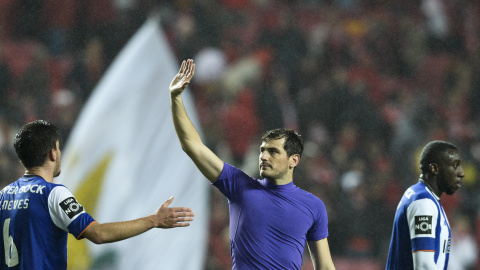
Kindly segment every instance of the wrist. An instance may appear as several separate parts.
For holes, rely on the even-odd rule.
[[[156,228],[160,226],[160,225],[159,221],[158,223],[154,214],[147,216],[146,219],[148,226],[149,229]]]

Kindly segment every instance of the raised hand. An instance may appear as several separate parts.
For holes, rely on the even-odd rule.
[[[179,71],[172,81],[169,88],[171,95],[179,95],[183,92],[190,82],[194,74],[195,68],[195,64],[194,64],[192,59],[187,59],[189,60],[183,61]]]
[[[156,212],[154,215],[156,222],[156,228],[167,228],[182,227],[186,227],[190,225],[189,221],[193,221],[194,214],[190,208],[184,207],[175,207],[169,208],[168,206],[173,202],[173,196],[165,202]]]

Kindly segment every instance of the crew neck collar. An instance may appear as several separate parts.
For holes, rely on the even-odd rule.
[[[266,179],[264,179],[260,181],[262,181],[262,185],[267,189],[269,190],[282,191],[287,191],[295,189],[296,187],[292,181],[286,184],[280,185],[275,184]]]
[[[432,191],[428,185],[424,180],[420,178],[419,181],[420,182],[425,186],[428,191],[432,194],[437,201],[440,201],[440,197],[439,197]]]

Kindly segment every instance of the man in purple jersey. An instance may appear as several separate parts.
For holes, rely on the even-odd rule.
[[[54,125],[42,120],[38,120],[29,123],[22,127],[15,137],[14,145],[17,155],[25,169],[25,175],[0,191],[0,219],[3,232],[0,247],[0,269],[67,269],[67,236],[69,232],[78,239],[86,238],[97,244],[109,243],[126,239],[145,232],[153,228],[168,228],[189,226],[189,221],[193,221],[193,213],[191,209],[183,207],[169,208],[169,204],[173,201],[173,197],[166,201],[154,214],[134,220],[101,224],[97,222],[89,215],[65,186],[53,183],[53,178],[59,175],[61,171],[61,155],[58,130]]]
[[[331,256],[327,239],[328,233],[328,220],[324,203],[312,194],[300,189],[293,184],[293,171],[298,164],[303,150],[303,143],[299,135],[288,129],[277,129],[267,132],[261,139],[259,162],[260,175],[265,179],[256,179],[247,175],[240,170],[222,161],[208,148],[203,143],[185,110],[181,95],[194,75],[195,65],[192,60],[183,61],[179,72],[170,84],[171,108],[174,125],[182,147],[206,178],[228,198],[230,213],[230,235],[233,269],[301,269],[303,253],[307,242],[315,269],[335,269]]]

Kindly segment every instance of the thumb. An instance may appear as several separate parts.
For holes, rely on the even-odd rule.
[[[174,198],[172,195],[163,205],[163,206],[167,207],[173,202]]]

